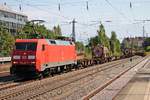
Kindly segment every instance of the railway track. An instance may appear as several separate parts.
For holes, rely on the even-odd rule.
[[[2,75],[0,78],[0,91],[3,91],[7,89],[19,86],[25,84],[35,81],[34,79],[32,80],[28,80],[19,78],[12,76],[9,74],[8,73],[10,72],[8,72],[1,73]],[[5,75],[6,75],[6,76],[5,77]]]
[[[21,79],[16,79],[16,78],[14,78],[9,75],[9,72],[2,72],[2,73],[0,73],[0,75],[2,78],[3,76],[9,76],[8,78],[5,77],[5,80],[4,79],[0,79],[7,82],[2,82],[0,83],[0,92],[1,90],[5,90],[5,89],[12,88],[23,84],[23,82],[20,83],[20,82],[14,82],[18,80],[21,80]],[[31,82],[31,81],[28,81],[28,82],[24,82],[24,84],[27,83]],[[32,83],[34,80],[32,80]],[[11,77],[11,78],[10,77]]]
[[[5,89],[11,88],[19,85],[19,83],[15,83],[12,81],[13,82],[8,82],[1,84],[0,85],[0,91],[4,90]]]
[[[91,91],[96,88],[100,85],[107,82],[109,80],[116,76],[119,72],[126,69],[127,68],[129,68],[124,66],[123,67],[122,69],[121,65],[122,67],[122,64],[119,64],[119,67],[118,65],[114,67],[114,66],[111,68],[104,70],[102,71],[104,72],[97,72],[95,75],[95,73],[91,76],[93,77],[88,77],[90,78],[85,81],[82,81],[75,84],[77,85],[68,86],[68,90],[63,91],[64,94],[59,96],[54,97],[54,99],[51,95],[51,99],[52,98],[55,100],[72,100],[73,97],[74,99],[75,100],[81,99],[81,98],[86,95]],[[114,75],[108,74],[112,72],[111,71],[114,72],[111,74],[115,74]],[[113,70],[118,70],[118,72],[116,71],[117,72],[112,71]],[[62,88],[64,89],[60,89],[63,90],[67,88],[67,87]],[[42,97],[46,97],[46,95],[44,96]],[[48,97],[48,92],[47,94]],[[38,97],[37,99],[39,99]],[[73,88],[70,88],[71,87]]]
[[[33,82],[28,84],[25,84],[20,86],[14,87],[9,89],[9,88],[3,91],[0,91],[0,99],[12,99],[12,98],[16,100],[25,99],[32,99],[37,98],[44,95],[44,94],[48,93],[57,92],[57,95],[61,95],[62,93],[62,88],[60,91],[59,89],[63,87],[70,85],[68,84],[73,84],[75,82],[85,79],[87,77],[91,77],[93,75],[106,70],[114,68],[119,68],[120,66],[118,65],[121,65],[126,62],[130,60],[128,59],[126,59],[122,61],[117,61],[109,63],[110,64],[105,64],[100,66],[90,67],[89,68],[77,71],[68,73],[63,75],[64,76],[59,75],[55,77],[45,79],[38,81]],[[56,95],[52,96],[50,97],[55,97]],[[69,74],[68,76],[66,75]]]
[[[142,68],[146,66],[149,62],[149,58],[146,60],[145,58],[143,61],[139,62],[133,66],[118,74],[118,75],[107,82],[93,91],[91,92],[87,95],[82,98],[84,100],[100,100],[98,99],[105,100],[113,100],[113,99],[122,88],[130,81],[135,74],[136,74],[135,69],[137,70]],[[111,92],[112,90],[113,92],[113,93]],[[140,64],[142,65],[139,65]]]
[[[36,80],[26,80],[18,78],[15,78],[15,79],[5,82],[0,83],[0,91],[3,91],[7,89],[19,86],[29,83],[33,82],[34,81]]]

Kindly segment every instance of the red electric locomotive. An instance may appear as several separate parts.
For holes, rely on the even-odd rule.
[[[12,66],[10,70],[12,74],[20,77],[24,77],[34,75],[38,75],[42,76],[56,72],[61,71],[67,66],[71,67],[77,63],[75,46],[73,42],[67,41],[58,40],[46,39],[17,39],[15,43],[15,47],[12,54]]]

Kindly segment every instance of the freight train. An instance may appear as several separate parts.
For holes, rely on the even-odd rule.
[[[92,57],[95,63],[97,64],[106,62],[111,61],[111,56],[109,51],[108,48],[102,45],[99,44],[95,46],[92,48]]]
[[[123,48],[122,50],[124,58],[130,57],[136,55],[145,57],[143,56],[147,56],[146,55],[144,50],[138,50],[131,48]]]
[[[91,48],[92,50],[92,58],[88,59],[89,58],[85,58],[83,54],[78,54],[76,50],[74,42],[61,40],[45,39],[17,39],[15,43],[15,45],[14,49],[12,53],[12,65],[10,69],[11,74],[16,76],[19,77],[29,77],[33,76],[44,77],[55,74],[56,73],[62,72],[66,70],[77,69],[81,67],[88,67],[86,66],[97,64],[106,62],[111,61],[111,57],[108,49],[105,47],[101,45],[97,45],[97,46]]]
[[[134,55],[135,53],[135,51],[133,49],[129,48],[126,48],[122,49],[122,50],[124,58],[125,57],[129,57]]]

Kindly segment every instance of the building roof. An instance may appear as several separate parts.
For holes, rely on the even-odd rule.
[[[122,40],[124,41],[129,41],[133,40],[140,41],[144,41],[145,37],[127,37]]]
[[[0,3],[0,10],[3,11],[16,14],[20,15],[25,16],[27,17],[28,16],[24,14],[13,10],[7,6],[5,5],[1,5]]]

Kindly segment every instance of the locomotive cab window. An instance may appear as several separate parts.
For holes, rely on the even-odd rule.
[[[33,51],[36,51],[37,45],[37,43],[33,43],[29,42],[31,43],[15,43],[15,48],[16,50],[20,50],[24,51],[28,50],[31,51],[29,50]]]
[[[50,44],[56,44],[56,42],[52,40],[49,40]]]

